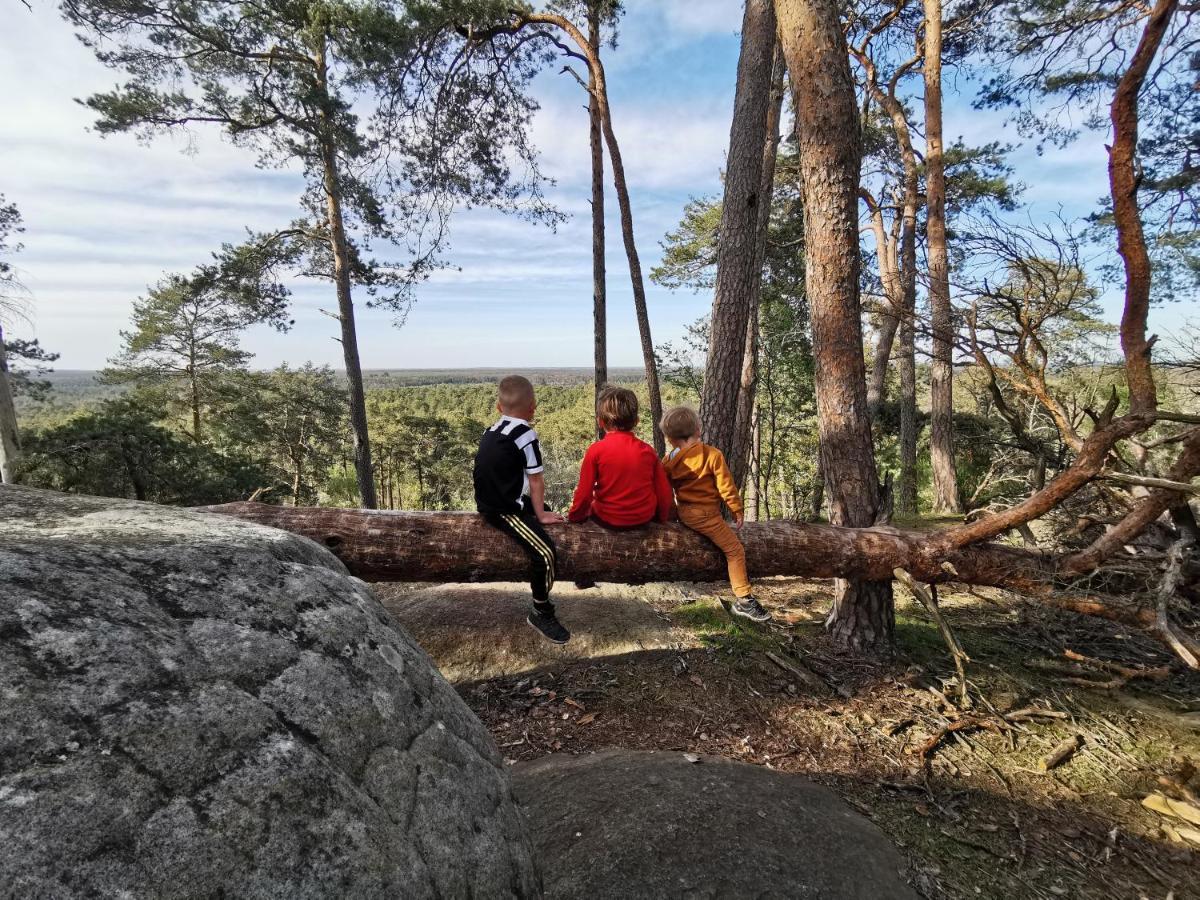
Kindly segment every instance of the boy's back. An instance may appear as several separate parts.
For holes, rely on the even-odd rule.
[[[539,444],[535,430],[525,420],[503,415],[500,420],[484,432],[475,458],[473,476],[475,498],[478,511],[482,513],[513,513],[522,511],[525,497],[529,494],[528,475],[543,471]]]
[[[683,449],[672,451],[663,462],[678,504],[703,506],[718,505],[723,499],[734,513],[741,511],[741,500],[723,455],[719,450],[701,442]]]

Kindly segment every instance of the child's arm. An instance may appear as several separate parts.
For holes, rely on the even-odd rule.
[[[565,519],[558,513],[545,509],[545,484],[544,473],[540,472],[528,475],[530,491],[530,497],[536,517],[543,524],[561,523]]]
[[[672,488],[663,465],[655,455],[655,490],[657,501],[656,520],[663,523],[670,521],[675,510],[674,496]]]
[[[579,480],[567,518],[571,522],[585,522],[590,515],[596,478],[596,468],[593,448],[598,444],[593,444],[585,454],[581,467]]]
[[[719,451],[715,451],[713,467],[718,492],[733,516],[736,526],[740,528],[743,522],[743,503],[724,457]]]

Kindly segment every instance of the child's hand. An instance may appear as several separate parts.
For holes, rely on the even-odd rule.
[[[557,524],[567,522],[566,518],[559,513],[548,510],[542,510],[537,512],[537,520],[543,524]]]
[[[733,517],[735,528],[740,530],[742,528],[744,520],[744,512],[738,512],[733,515]]]

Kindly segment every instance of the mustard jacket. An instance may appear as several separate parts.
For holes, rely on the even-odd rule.
[[[720,451],[703,443],[698,443],[686,449],[673,451],[664,458],[664,466],[675,493],[677,505],[719,506],[722,499],[733,514],[737,514],[743,511],[742,501],[724,457]]]

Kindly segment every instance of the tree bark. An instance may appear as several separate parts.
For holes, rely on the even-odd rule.
[[[745,0],[733,115],[727,159],[708,352],[700,406],[705,441],[722,452],[729,461],[736,481],[744,474],[745,444],[737,430],[738,405],[751,310],[761,286],[763,255],[760,248],[764,148],[767,140],[776,27],[773,0]],[[748,417],[741,423],[748,428]]]
[[[331,136],[324,134],[319,139],[322,154],[327,223],[332,257],[344,362],[348,381],[351,426],[356,476],[362,508],[375,509],[377,502],[371,458],[364,385],[357,343],[355,313],[352,299],[350,254],[345,232],[336,151]],[[326,67],[325,45],[323,37],[318,50],[318,75],[320,88],[325,91]],[[330,127],[322,112],[321,116],[326,128]]]
[[[16,482],[17,472],[17,465],[21,455],[19,432],[11,385],[3,328],[0,325],[0,483],[9,484]]]
[[[601,111],[596,96],[596,84],[589,65],[589,138],[591,154],[593,296],[594,342],[594,389],[597,402],[601,390],[608,380],[607,356],[605,229],[604,164],[603,131]],[[601,42],[600,4],[592,1],[588,7],[588,43],[598,59]],[[603,437],[603,430],[598,428],[597,437]]]
[[[1129,67],[1118,82],[1111,108],[1113,143],[1109,153],[1109,175],[1119,252],[1123,261],[1126,279],[1124,311],[1120,327],[1121,346],[1124,354],[1131,412],[1136,414],[1151,413],[1157,409],[1156,391],[1151,366],[1151,349],[1155,339],[1146,337],[1146,322],[1149,308],[1151,281],[1150,263],[1137,198],[1139,176],[1136,158],[1139,120],[1138,94],[1178,5],[1178,0],[1157,0],[1152,9]]]
[[[806,236],[806,290],[810,302],[821,458],[830,499],[831,519],[837,525],[870,526],[879,508],[879,486],[866,401],[866,379],[858,289],[860,263],[857,206],[861,157],[859,123],[847,49],[835,0],[777,0],[776,9],[795,107]],[[894,607],[890,580],[855,579],[837,579],[828,626],[836,642],[858,650],[877,651],[891,648],[894,635]]]
[[[953,413],[953,353],[954,335],[949,283],[945,209],[946,200],[942,129],[943,123],[941,69],[942,45],[942,0],[924,0],[925,22],[925,41],[924,64],[926,152],[927,229],[932,337],[931,395],[931,422],[930,441],[934,496],[933,511],[940,514],[957,514],[963,512],[955,465]]]
[[[906,186],[901,241],[901,261],[900,276],[902,291],[899,328],[898,364],[900,379],[899,407],[900,417],[899,449],[900,467],[897,489],[897,508],[904,515],[915,516],[917,512],[917,413],[916,386],[915,333],[916,299],[916,209],[918,188],[915,158],[910,146],[908,155],[912,161],[905,163],[909,173]]]
[[[771,80],[771,92],[763,159],[756,241],[758,257],[756,266],[760,274],[759,282],[751,297],[739,389],[737,398],[734,454],[729,463],[736,484],[741,488],[751,474],[750,456],[757,457],[757,393],[762,273],[765,267],[777,156],[781,135],[782,106],[786,65],[776,38]]]
[[[867,205],[875,244],[879,270],[885,301],[880,317],[867,391],[868,412],[874,424],[880,407],[886,395],[886,374],[900,320],[900,311],[903,306],[903,291],[900,280],[898,255],[894,240],[890,240],[884,222],[882,209],[870,192],[863,188],[859,193]]]
[[[913,310],[905,308],[899,325],[898,364],[900,385],[899,402],[899,455],[900,469],[896,487],[896,510],[904,516],[914,516],[918,513],[917,490],[917,422],[915,348],[915,337]]]
[[[740,532],[751,573],[757,577],[784,575],[813,578],[854,578],[857,582],[889,584],[893,569],[906,568],[918,581],[996,586],[1021,592],[1046,604],[1141,626],[1154,624],[1153,601],[1128,590],[1128,596],[1109,597],[1061,590],[1063,579],[1077,577],[1078,565],[1067,567],[1071,557],[1057,557],[1004,545],[982,544],[951,552],[933,563],[922,550],[928,535],[889,528],[852,528],[786,521],[746,524]],[[453,512],[372,511],[306,507],[294,508],[253,502],[240,502],[199,509],[286,530],[309,538],[333,551],[354,575],[369,581],[463,582],[518,580],[528,575],[528,561],[519,547],[500,538],[477,514]],[[587,523],[546,526],[558,547],[558,577],[635,584],[657,581],[721,580],[726,576],[725,558],[708,540],[676,523],[620,532]],[[862,628],[879,627],[866,606],[853,611]],[[1154,563],[1147,563],[1144,575],[1153,578]],[[954,567],[952,575],[941,562]]]

